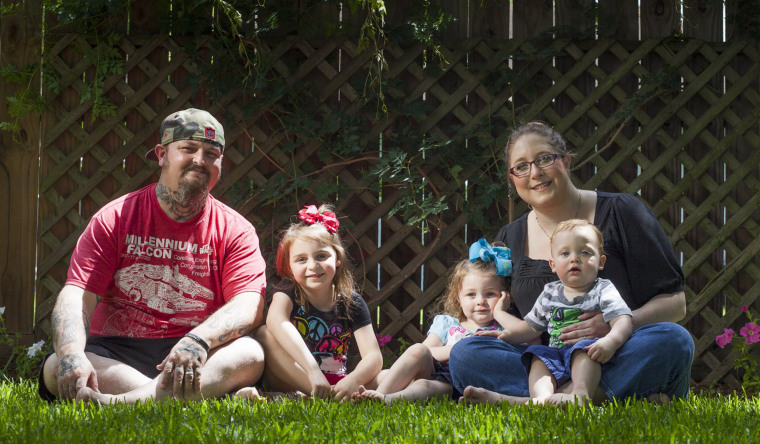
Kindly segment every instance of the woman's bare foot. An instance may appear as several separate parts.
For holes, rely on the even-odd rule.
[[[359,385],[358,390],[351,395],[351,399],[353,402],[372,401],[376,401],[383,402],[389,405],[389,403],[386,399],[386,395],[375,390],[370,390],[366,389],[363,385]]]
[[[104,405],[116,403],[120,401],[118,397],[115,395],[104,394],[96,391],[88,387],[84,387],[78,391],[75,402],[78,404],[88,404],[92,402],[97,404]]]
[[[656,394],[652,394],[647,397],[647,401],[657,404],[667,404],[671,402],[671,400],[669,396],[663,393],[654,393]]]
[[[567,404],[590,405],[592,402],[591,398],[586,394],[573,394],[557,393],[550,396],[546,399],[546,403],[549,404],[561,406],[566,406]]]
[[[261,395],[255,387],[244,387],[236,392],[234,396],[244,399],[250,402],[266,402],[266,398]]]
[[[505,395],[482,388],[471,386],[467,386],[463,392],[463,396],[459,398],[459,402],[466,403],[498,403],[506,401],[512,404],[523,404],[530,398]]]
[[[548,396],[543,396],[545,397],[540,397],[532,398],[528,399],[525,403],[525,405],[542,405],[547,403]]]

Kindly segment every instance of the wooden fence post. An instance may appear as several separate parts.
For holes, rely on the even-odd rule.
[[[0,131],[0,246],[0,305],[5,307],[4,317],[6,330],[23,334],[22,343],[31,342],[34,325],[35,271],[36,249],[35,245],[37,210],[37,179],[40,138],[39,114],[31,113],[18,119],[20,130],[15,135],[8,131]],[[0,65],[12,64],[19,68],[35,64],[39,67],[40,53],[40,27],[42,15],[42,0],[25,1],[17,14],[7,14],[0,18]],[[31,91],[39,91],[40,75],[36,74],[28,85],[19,85],[4,81],[0,82],[0,121],[12,123],[16,119],[9,115],[9,98],[27,88]],[[3,0],[0,4],[6,8],[14,2]],[[6,355],[8,350],[0,350],[0,355]]]

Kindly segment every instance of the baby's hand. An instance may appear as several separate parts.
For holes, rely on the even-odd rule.
[[[610,341],[607,341],[603,338],[597,341],[593,344],[587,347],[589,357],[593,360],[602,364],[608,362],[613,356],[617,349],[613,347],[610,343]]]

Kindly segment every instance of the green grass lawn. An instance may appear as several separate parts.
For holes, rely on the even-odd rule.
[[[25,382],[21,384],[3,383],[0,387],[0,442],[183,442],[449,442],[707,442],[760,442],[760,398],[699,395],[667,405],[655,405],[644,402],[612,403],[605,406],[588,408],[571,406],[564,410],[553,407],[532,407],[504,405],[462,405],[448,401],[421,403],[400,403],[387,407],[375,403],[341,404],[312,400],[304,402],[288,401],[252,404],[233,399],[216,400],[186,404],[172,400],[160,403],[151,402],[135,406],[78,406],[63,402],[48,404],[37,397],[35,384]]]

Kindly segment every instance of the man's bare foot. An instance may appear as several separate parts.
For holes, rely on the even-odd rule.
[[[514,404],[523,404],[530,398],[505,395],[482,388],[467,386],[463,392],[463,396],[459,398],[459,403],[500,403],[505,401]]]
[[[389,405],[389,401],[386,400],[386,395],[375,390],[370,390],[366,389],[363,385],[359,385],[358,390],[351,395],[351,399],[354,403],[365,401],[376,401],[383,402]]]
[[[671,400],[669,396],[663,393],[654,393],[656,394],[652,394],[647,397],[647,401],[657,404],[667,404],[671,402]]]
[[[557,393],[550,396],[546,399],[546,404],[549,404],[561,406],[565,406],[569,404],[576,404],[581,405],[585,404],[590,405],[592,402],[591,398],[586,394],[573,394]]]
[[[105,394],[95,391],[88,387],[84,387],[77,392],[75,402],[78,404],[86,404],[93,403],[101,405],[105,405],[119,402],[119,398],[114,395]]]
[[[244,399],[250,402],[266,402],[266,398],[261,395],[255,387],[244,387],[236,392],[234,396]]]

